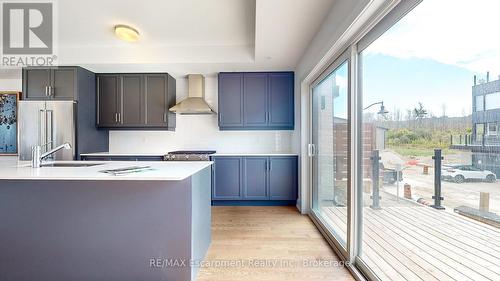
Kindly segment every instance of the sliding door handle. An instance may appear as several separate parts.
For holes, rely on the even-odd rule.
[[[308,156],[310,157],[314,157],[316,154],[316,145],[314,144],[308,144]]]

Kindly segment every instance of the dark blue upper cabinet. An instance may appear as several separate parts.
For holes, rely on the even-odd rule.
[[[298,168],[297,157],[275,156],[277,157],[269,157],[269,186],[270,200],[293,200],[297,199],[297,180]]]
[[[212,199],[223,200],[239,200],[243,198],[243,194],[241,176],[243,166],[243,159],[240,157],[213,157],[214,165],[212,169],[213,173],[212,194]]]
[[[228,129],[233,128],[240,128],[244,125],[243,122],[243,75],[240,73],[220,73],[218,79],[218,93],[219,127]]]
[[[253,127],[267,127],[268,123],[267,106],[268,108],[268,95],[267,97],[268,89],[268,75],[265,73],[243,73],[243,108],[244,112],[243,117],[244,117],[243,121],[244,126]]]
[[[287,73],[270,73],[269,78],[269,126],[274,127],[293,128],[294,124],[294,99],[293,95],[294,89],[294,79],[293,74]]]
[[[268,182],[268,157],[246,157],[242,160],[244,160],[243,179],[244,189],[244,199],[249,200],[264,200],[269,199]]]
[[[252,72],[238,73],[219,73],[219,130],[294,130],[294,72]]]

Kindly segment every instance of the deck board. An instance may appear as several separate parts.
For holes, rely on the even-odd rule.
[[[475,259],[471,259],[470,257],[464,257],[465,254],[460,247],[452,247],[448,245],[449,240],[445,237],[436,237],[431,228],[426,229],[421,225],[414,222],[418,221],[418,218],[413,218],[412,222],[405,221],[404,219],[395,214],[396,212],[388,212],[382,215],[376,212],[372,212],[369,216],[373,217],[377,216],[382,220],[390,222],[390,227],[401,227],[406,229],[406,235],[415,241],[420,241],[420,247],[425,246],[426,249],[448,263],[449,265],[460,269],[461,273],[465,276],[474,280],[494,280],[494,278],[491,279],[487,278],[488,272],[477,272],[485,268],[481,264],[476,264]]]
[[[370,208],[364,208],[363,254],[362,258],[372,270],[384,280],[500,280],[500,254],[498,250],[500,242],[500,229],[495,228],[449,212],[436,210],[429,207],[417,206],[410,207],[385,207],[380,210],[374,210]],[[322,214],[333,222],[331,227],[344,235],[347,211],[345,207],[323,207]]]

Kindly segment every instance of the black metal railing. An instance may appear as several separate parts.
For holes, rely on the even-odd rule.
[[[500,146],[500,136],[494,135],[487,135],[483,134],[479,135],[475,134],[462,134],[458,135],[450,135],[450,147],[461,147],[484,146]]]

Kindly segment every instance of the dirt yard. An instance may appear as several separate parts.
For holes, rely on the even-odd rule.
[[[429,202],[433,202],[432,196],[434,195],[434,177],[433,160],[429,157],[421,157],[420,159],[406,159],[391,151],[387,150],[380,153],[385,167],[394,168],[397,164],[401,164],[403,168],[403,181],[399,184],[400,188],[400,195],[403,196],[403,185],[406,183],[411,184],[412,198],[423,198]],[[442,181],[442,196],[445,198],[441,205],[452,209],[459,206],[466,206],[478,208],[479,202],[480,192],[486,192],[490,194],[490,212],[500,214],[500,180],[494,183],[478,182],[467,182],[459,184],[454,182]],[[470,164],[470,153],[464,152],[444,156],[443,164]],[[393,194],[397,194],[396,184],[392,185],[384,185],[383,189],[387,192]],[[423,174],[423,163],[431,166],[428,176]],[[416,160],[420,164],[414,165],[409,165],[412,161],[410,160]]]

